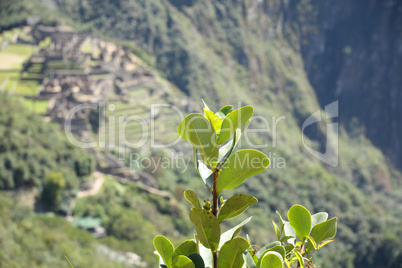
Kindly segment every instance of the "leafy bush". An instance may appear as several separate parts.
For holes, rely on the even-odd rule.
[[[53,172],[48,175],[48,176],[46,180],[42,194],[42,199],[44,203],[46,208],[49,210],[56,210],[60,203],[62,198],[62,191],[65,186],[65,180],[61,172]]]
[[[60,217],[51,214],[35,214],[29,208],[18,205],[9,193],[0,190],[0,249],[0,267],[7,267],[23,268],[28,267],[68,267],[64,255],[69,256],[75,267],[97,267],[101,268],[114,267],[128,267],[111,260],[106,256],[98,251],[99,243],[87,232],[74,227],[71,223]]]
[[[178,129],[179,135],[193,146],[193,153],[195,165],[201,178],[212,194],[212,202],[207,199],[201,204],[195,192],[187,189],[183,194],[192,207],[189,217],[195,228],[197,234],[194,239],[185,241],[175,248],[171,242],[163,236],[157,236],[154,240],[154,245],[161,267],[175,268],[184,267],[193,268],[222,267],[261,267],[274,268],[291,267],[293,263],[297,263],[297,267],[314,265],[311,255],[330,242],[335,237],[337,226],[337,217],[329,220],[327,212],[322,212],[311,215],[307,209],[300,205],[293,205],[288,212],[288,221],[283,220],[282,216],[278,213],[279,225],[273,221],[274,229],[278,240],[258,249],[252,246],[249,240],[237,236],[245,224],[251,221],[250,217],[225,232],[220,228],[223,222],[236,217],[243,213],[247,208],[258,202],[257,198],[247,194],[237,194],[225,200],[221,193],[238,187],[248,178],[264,171],[270,164],[269,158],[262,153],[254,150],[242,150],[233,152],[244,130],[248,127],[253,111],[252,106],[246,106],[233,111],[233,106],[225,106],[214,114],[204,102],[204,116],[200,114],[190,114],[180,122]]]
[[[79,188],[80,182],[94,171],[95,165],[95,161],[94,157],[78,148],[72,146],[58,128],[54,125],[44,122],[41,117],[26,110],[23,105],[19,100],[4,93],[0,93],[0,119],[0,190],[11,190],[23,187],[37,187],[44,190],[42,197],[49,202],[49,208],[54,209],[56,204],[59,204],[62,195],[70,195],[71,190]]]

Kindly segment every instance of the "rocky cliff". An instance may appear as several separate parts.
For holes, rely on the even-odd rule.
[[[301,50],[309,80],[318,96],[320,103],[324,105],[335,99],[339,99],[340,109],[340,120],[350,129],[359,124],[365,128],[366,134],[390,159],[397,167],[402,168],[402,87],[402,2],[397,0],[383,1],[291,1],[285,14],[299,34],[301,42]]]

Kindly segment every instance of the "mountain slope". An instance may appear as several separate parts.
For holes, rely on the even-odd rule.
[[[340,120],[346,125],[360,124],[365,127],[367,137],[387,155],[394,165],[401,169],[402,157],[402,124],[400,118],[402,111],[401,103],[402,99],[400,87],[402,83],[400,73],[402,69],[402,51],[401,47],[402,37],[402,3],[398,1],[355,1],[351,4],[347,1],[305,1],[301,4],[294,0],[289,6],[287,16],[298,33],[302,42],[301,50],[305,63],[305,69],[322,105],[333,99],[340,99]],[[310,7],[308,11],[300,12],[294,11],[302,9],[302,5]]]
[[[339,231],[336,242],[325,251],[319,261],[324,267],[377,267],[379,262],[384,267],[399,267],[401,255],[396,239],[402,232],[400,228],[401,175],[388,161],[387,157],[365,137],[364,132],[351,128],[341,120],[339,136],[339,166],[334,168],[318,161],[307,152],[302,142],[302,124],[313,113],[335,99],[330,98],[323,100],[316,84],[310,82],[312,75],[304,42],[296,26],[305,25],[307,31],[315,32],[316,21],[310,22],[309,12],[314,8],[307,0],[300,6],[281,1],[177,1],[147,0],[139,1],[125,0],[100,2],[93,0],[66,0],[58,3],[59,11],[74,20],[77,27],[132,42],[155,58],[154,67],[182,91],[175,100],[189,97],[198,102],[201,96],[214,108],[230,103],[236,105],[238,101],[255,106],[256,114],[268,120],[271,130],[260,134],[249,134],[250,140],[257,145],[268,144],[262,150],[271,156],[272,166],[268,171],[250,180],[244,190],[258,197],[260,201],[249,213],[258,215],[245,230],[258,245],[274,239],[271,219],[275,218],[274,210],[284,212],[294,203],[303,204],[312,211],[328,210],[331,216],[339,216]],[[77,204],[76,215],[100,217],[103,225],[115,232],[113,237],[128,241],[137,239],[116,227],[125,213],[130,210],[139,210],[145,218],[152,220],[147,207],[142,209],[140,201],[121,190],[119,186],[112,183],[99,196],[88,198],[88,202]],[[186,186],[204,195],[200,182],[192,182],[195,173],[191,166],[187,173],[181,174],[179,169],[166,170],[160,174],[153,174],[161,189],[176,192],[179,200],[181,190]],[[170,204],[151,195],[146,197],[157,204],[162,215],[159,219],[167,220],[170,227],[165,229],[164,221],[157,221],[157,230],[151,230],[169,234],[171,226],[177,227],[186,220],[184,215]],[[325,150],[327,121],[305,130],[307,145],[318,150]],[[267,128],[264,120],[254,120],[251,128]],[[181,233],[190,236],[191,232],[183,223]],[[201,111],[201,105],[189,105],[189,110]],[[275,134],[272,127],[280,116],[287,118],[278,122]],[[191,155],[180,143],[177,147],[185,154]],[[154,150],[154,157],[167,153],[160,150]],[[124,223],[139,215],[134,212],[132,216],[124,218]],[[169,213],[179,213],[175,220],[169,218]],[[285,168],[278,165],[281,159],[285,160]],[[346,109],[341,99],[340,112]],[[252,145],[243,141],[243,148]],[[113,213],[116,209],[120,212],[116,217]],[[109,244],[118,243],[111,238]]]

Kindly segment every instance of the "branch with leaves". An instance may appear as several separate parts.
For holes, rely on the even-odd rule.
[[[159,259],[160,267],[176,268],[180,267],[191,268],[241,268],[246,267],[255,268],[275,268],[290,267],[295,263],[297,267],[314,266],[311,255],[325,245],[332,241],[336,233],[337,218],[327,220],[329,214],[322,212],[312,215],[307,209],[300,205],[294,205],[288,212],[288,221],[283,220],[278,212],[279,224],[273,223],[278,240],[267,245],[257,250],[251,246],[249,240],[238,236],[243,226],[250,221],[250,217],[229,230],[222,232],[221,223],[234,218],[241,214],[249,207],[258,202],[257,198],[246,194],[235,195],[226,200],[223,199],[222,192],[236,188],[244,183],[247,178],[262,172],[269,166],[271,160],[264,154],[255,150],[241,150],[234,152],[236,146],[249,123],[254,111],[250,105],[233,111],[233,106],[225,106],[214,114],[204,102],[204,114],[190,114],[181,121],[178,128],[178,135],[192,145],[195,166],[201,178],[212,194],[212,205],[208,199],[201,204],[195,192],[187,189],[183,194],[192,207],[189,217],[195,228],[196,232],[194,239],[185,241],[175,248],[171,242],[163,236],[157,236],[154,240],[155,253]]]

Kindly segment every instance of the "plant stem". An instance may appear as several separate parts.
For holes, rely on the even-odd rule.
[[[217,216],[218,210],[218,202],[217,187],[217,182],[219,174],[219,172],[216,168],[213,173],[213,184],[212,188],[213,202],[213,207],[212,212],[214,216]]]
[[[300,247],[300,252],[302,256],[304,244]],[[300,268],[300,264],[301,265],[299,261],[298,260],[297,267],[298,268]]]
[[[213,253],[213,266],[214,268],[218,268],[218,255],[216,251],[214,252]]]
[[[212,212],[215,217],[217,217],[218,209],[218,201],[217,186],[217,182],[219,174],[219,169],[217,168],[215,168],[213,174],[213,182],[212,189],[213,201],[213,205]],[[212,253],[213,255],[213,266],[214,268],[218,268],[218,255],[217,251],[216,251]]]

